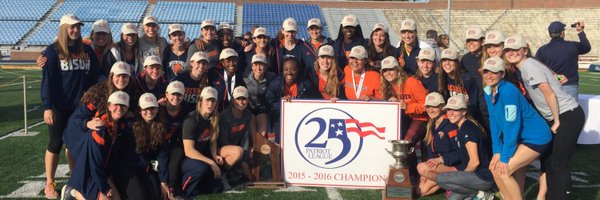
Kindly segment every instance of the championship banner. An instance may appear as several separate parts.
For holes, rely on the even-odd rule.
[[[310,186],[368,188],[383,189],[387,179],[389,166],[396,161],[387,153],[386,148],[392,149],[388,140],[399,140],[401,108],[399,104],[391,102],[339,101],[335,103],[323,100],[294,100],[290,102],[282,101],[282,119],[281,126],[284,173],[285,180],[288,184]]]

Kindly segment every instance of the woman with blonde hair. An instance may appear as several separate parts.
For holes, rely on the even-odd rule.
[[[162,60],[164,56],[164,52],[168,45],[167,40],[163,37],[160,36],[160,27],[158,23],[158,19],[153,16],[146,16],[143,21],[143,26],[142,24],[143,31],[143,35],[139,38],[139,42],[140,54],[142,60],[144,60],[150,56],[158,56]]]
[[[324,99],[344,99],[345,97],[342,82],[343,78],[343,74],[340,69],[339,69],[335,60],[333,47],[330,45],[323,45],[318,50],[318,57],[314,64],[314,70],[311,70],[308,74],[309,78],[318,89]]]
[[[100,68],[93,50],[90,46],[86,45],[82,42],[81,31],[81,26],[84,24],[74,15],[70,14],[62,17],[60,23],[59,30],[56,41],[48,46],[44,52],[44,56],[48,58],[43,67],[43,77],[41,85],[41,94],[43,105],[45,110],[43,115],[45,123],[49,126],[49,143],[45,155],[46,180],[45,195],[48,199],[54,199],[58,198],[58,194],[54,180],[54,176],[57,168],[59,157],[59,153],[63,144],[61,139],[68,119],[78,105],[83,92],[96,83],[100,73]]]
[[[217,91],[212,87],[205,87],[202,91],[195,111],[191,111],[183,123],[182,132],[183,146],[185,157],[182,167],[182,187],[181,191],[184,198],[192,198],[197,195],[196,189],[200,189],[205,193],[217,193],[222,191],[221,172],[220,166],[224,163],[224,158],[218,155],[217,147],[219,135],[219,113],[217,110]]]

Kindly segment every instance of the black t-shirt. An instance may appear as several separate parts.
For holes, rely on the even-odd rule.
[[[172,50],[170,45],[169,47],[165,49],[163,60],[163,68],[165,72],[165,76],[167,80],[172,80],[176,77],[183,72],[188,70],[187,69],[185,63],[187,59],[187,53],[188,49],[185,49],[185,50],[182,54],[178,56]]]
[[[234,145],[241,146],[243,150],[248,150],[249,144],[249,130],[250,122],[252,115],[251,111],[248,109],[243,109],[243,114],[241,118],[236,118],[233,114],[233,108],[228,108],[221,113],[219,122],[220,126],[219,143],[219,147],[230,145]]]
[[[210,127],[210,121],[202,118],[197,111],[194,111],[189,113],[189,114],[186,118],[183,123],[182,132],[182,136],[183,140],[191,140],[195,141],[194,147],[198,152],[202,153],[206,156],[210,156],[210,142],[211,138]]]
[[[164,111],[166,119],[167,131],[167,138],[171,140],[170,141],[172,145],[182,146],[182,126],[185,119],[188,115],[190,110],[189,108],[186,108],[185,104],[182,104],[181,109],[177,116],[172,117],[172,116],[168,114],[167,109],[164,105],[159,107]]]

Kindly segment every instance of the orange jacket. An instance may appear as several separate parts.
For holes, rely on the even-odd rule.
[[[344,69],[344,80],[343,78],[344,85],[344,89],[346,96],[348,100],[355,100],[359,97],[364,95],[369,96],[372,98],[379,99],[379,100],[383,99],[383,95],[380,91],[380,77],[379,72],[371,70],[366,70],[362,88],[360,88],[360,95],[357,97],[353,88],[359,85],[360,78],[353,77],[352,73],[352,69],[347,65]],[[353,83],[352,78],[354,78],[354,82]],[[356,86],[353,84],[355,82]]]
[[[427,121],[428,119],[425,113],[425,98],[427,94],[427,90],[422,84],[419,80],[411,76],[409,76],[404,83],[402,92],[400,92],[398,85],[394,84],[393,89],[396,94],[398,99],[404,101],[406,105],[405,113],[410,116],[414,119],[421,121]]]

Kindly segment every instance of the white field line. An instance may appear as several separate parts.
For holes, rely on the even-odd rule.
[[[17,83],[12,83],[4,85],[0,85],[0,89],[2,87],[5,87],[15,85],[21,85],[24,83],[20,82],[15,82]],[[30,81],[26,82],[26,84],[40,82],[40,80],[33,80],[35,81]]]
[[[4,136],[0,137],[0,140],[2,140],[13,135],[17,133],[25,131],[23,130],[25,129],[20,129],[20,130],[10,133]],[[39,125],[44,123],[44,121],[40,121],[42,122],[39,122],[28,127],[28,129],[30,129],[34,127],[39,126]]]

